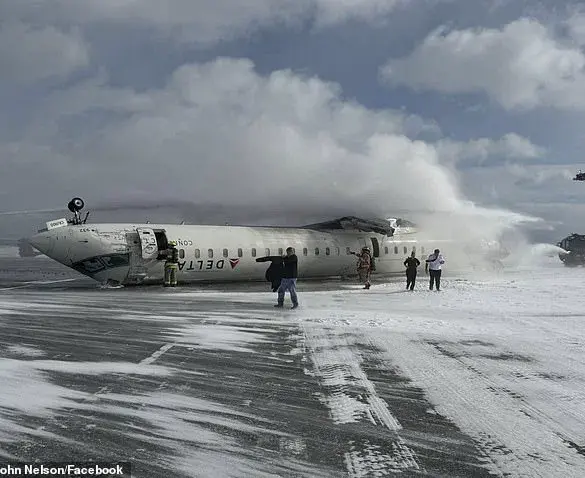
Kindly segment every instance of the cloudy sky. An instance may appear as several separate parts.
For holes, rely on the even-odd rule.
[[[570,180],[583,163],[585,106],[585,10],[577,2],[472,0],[2,0],[0,12],[0,211],[62,207],[72,196],[81,195],[89,205],[180,202],[267,211],[273,209],[294,218],[331,214],[375,214],[411,211],[454,211],[471,204],[538,216],[554,225],[556,235],[579,230],[585,219],[585,184]]]

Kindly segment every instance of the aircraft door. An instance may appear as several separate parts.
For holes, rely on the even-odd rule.
[[[140,237],[138,233],[127,233],[126,238],[130,255],[130,265],[127,278],[127,282],[136,284],[141,283],[148,274],[148,270],[146,262],[142,257],[142,247]]]
[[[137,228],[138,233],[141,247],[142,258],[146,260],[157,259],[158,255],[158,247],[156,237],[153,229],[147,228]]]
[[[371,237],[371,239],[373,250],[372,248],[373,257],[377,257],[376,258],[380,256],[380,249],[378,239],[375,237]]]

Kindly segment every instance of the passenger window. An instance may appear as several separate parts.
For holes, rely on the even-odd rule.
[[[303,255],[306,256],[308,255],[308,250],[307,248],[303,248]]]
[[[406,254],[407,254],[408,250],[406,246],[403,248],[403,253]]]
[[[319,247],[315,248],[315,255],[319,255],[319,248],[317,248]]]
[[[388,248],[386,245],[384,249],[385,251],[386,256],[389,252]]]
[[[237,253],[238,257],[242,258],[241,257],[243,256],[243,252],[242,248],[238,248]]]
[[[252,248],[251,251],[251,255],[252,257],[256,257],[256,248]]]
[[[223,257],[226,257],[227,258],[229,254],[228,251],[229,250],[224,248],[223,251]]]
[[[283,254],[283,248],[279,248],[278,251],[278,255],[282,256]]]
[[[200,249],[195,249],[195,258],[200,258]]]
[[[325,251],[326,255],[330,255],[330,248],[328,247],[326,247]]]
[[[208,256],[209,258],[213,258],[213,249],[208,249]]]
[[[180,249],[179,252],[179,258],[183,259],[185,257],[185,253],[184,249]]]
[[[265,250],[265,256],[270,256],[270,250],[271,249],[267,248]]]
[[[421,247],[421,253],[424,254],[425,252],[425,248],[423,247]]]
[[[335,248],[336,252],[336,255],[339,256],[340,254],[340,248],[338,247]]]
[[[396,245],[394,248],[394,254],[398,254],[398,248]]]
[[[351,251],[351,248],[350,247],[346,247],[346,255],[350,255]]]

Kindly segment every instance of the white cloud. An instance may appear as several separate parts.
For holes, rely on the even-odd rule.
[[[466,142],[457,142],[446,139],[437,142],[436,147],[442,163],[454,165],[463,162],[477,164],[483,164],[492,159],[497,160],[526,160],[539,158],[544,155],[545,149],[534,144],[528,139],[513,133],[510,133],[497,140],[486,138],[477,139]]]
[[[19,22],[11,23],[0,24],[0,86],[10,84],[28,85],[40,80],[54,78],[63,79],[75,71],[88,65],[89,61],[88,47],[77,32],[65,33],[51,26],[43,27],[33,27]]]
[[[570,37],[577,45],[581,46],[585,45],[585,9],[581,6],[571,8],[568,17],[565,21],[564,24]]]
[[[468,168],[462,174],[462,182],[465,191],[470,198],[481,203],[494,203],[532,214],[537,214],[541,211],[550,217],[550,209],[547,204],[562,202],[566,204],[576,204],[585,202],[585,189],[582,183],[572,180],[579,165],[530,165],[517,163],[500,165],[489,168]],[[525,205],[532,205],[528,209]]]
[[[538,227],[548,226],[553,230],[547,233],[542,231],[538,235],[539,240],[551,241],[555,242],[585,222],[585,188],[583,183],[571,180],[581,166],[577,164],[549,165],[523,164],[504,164],[488,168],[480,167],[466,169],[461,175],[462,188],[469,198],[481,204],[493,204],[526,214],[545,219]]]
[[[317,13],[316,17],[318,25],[325,26],[342,23],[353,18],[372,21],[378,20],[398,7],[408,4],[408,0],[314,0]]]
[[[547,28],[538,22],[528,19],[519,19],[500,29],[483,29],[446,31],[442,29],[432,33],[407,58],[390,60],[381,70],[382,79],[392,85],[406,85],[416,90],[432,90],[451,94],[484,92],[507,109],[547,106],[569,110],[585,110],[585,56],[580,49],[566,45],[555,39]]]
[[[281,24],[293,26],[308,20],[314,20],[316,27],[328,27],[354,19],[366,21],[376,21],[393,11],[396,7],[409,4],[408,0],[248,0],[244,1],[222,0],[57,0],[34,2],[15,0],[4,0],[0,6],[0,18],[18,18],[24,21],[40,21],[55,24],[71,23],[80,24],[105,22],[111,25],[119,24],[150,27],[162,34],[178,40],[206,46],[224,40],[234,39],[264,27]]]

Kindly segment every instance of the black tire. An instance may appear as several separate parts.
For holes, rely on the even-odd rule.
[[[72,212],[78,212],[84,208],[84,202],[81,198],[77,197],[71,200],[68,204],[68,209]]]

